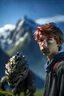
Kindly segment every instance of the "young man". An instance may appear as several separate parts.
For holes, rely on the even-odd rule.
[[[46,24],[42,26],[37,27],[35,34],[35,38],[37,41],[39,45],[41,51],[46,57],[47,55],[48,60],[46,66],[46,77],[44,91],[44,96],[64,96],[64,52],[60,52],[62,43],[63,43],[63,34],[61,30],[53,23],[48,23],[50,24]]]

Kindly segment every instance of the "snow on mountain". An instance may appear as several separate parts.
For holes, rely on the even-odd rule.
[[[8,24],[4,25],[4,27],[1,27],[0,30],[0,37],[3,36],[4,38],[8,38],[6,37],[8,36],[10,31],[12,31],[15,27],[16,26],[11,24]]]
[[[18,45],[20,42],[24,42],[24,40],[28,37],[29,33],[29,30],[32,30],[32,33],[38,25],[39,24],[37,24],[33,21],[29,19],[25,16],[17,22],[16,25],[8,24],[3,27],[0,28],[0,41],[1,45],[0,46],[4,51],[7,50],[8,50],[13,47]],[[27,32],[27,33],[26,34],[26,32]]]

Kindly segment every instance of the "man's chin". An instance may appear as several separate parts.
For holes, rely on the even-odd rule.
[[[42,55],[49,56],[50,52],[48,51],[42,51],[42,50],[40,51],[44,54]]]
[[[42,51],[43,55],[48,56],[49,56],[49,53],[43,53]]]

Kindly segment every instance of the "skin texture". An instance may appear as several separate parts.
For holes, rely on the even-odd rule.
[[[58,53],[58,45],[56,40],[54,36],[48,35],[50,36],[44,35],[40,35],[40,40],[38,42],[40,49],[44,56],[45,55],[48,57],[49,61]]]

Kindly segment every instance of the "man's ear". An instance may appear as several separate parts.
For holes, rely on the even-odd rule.
[[[57,42],[57,46],[60,47],[62,45],[63,41],[64,40],[60,40]]]
[[[59,40],[59,46],[61,46],[63,42],[63,40]]]

